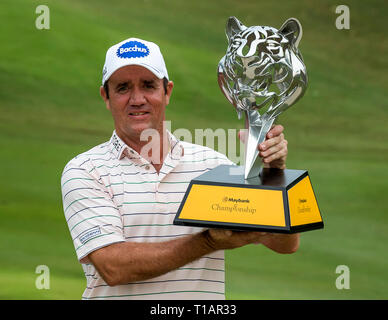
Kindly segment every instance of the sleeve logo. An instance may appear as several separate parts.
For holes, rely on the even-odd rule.
[[[82,244],[84,244],[90,240],[100,235],[101,233],[100,227],[98,226],[97,226],[85,232],[81,235],[79,239]]]

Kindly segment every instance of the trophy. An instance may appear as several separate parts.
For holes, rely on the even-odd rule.
[[[257,26],[245,27],[236,17],[230,17],[227,22],[226,31],[228,42],[227,52],[218,64],[218,82],[221,90],[229,102],[236,109],[239,120],[244,114],[248,135],[245,144],[245,163],[243,167],[237,166],[221,165],[203,174],[191,181],[174,221],[174,224],[191,226],[214,227],[236,230],[248,230],[287,233],[299,232],[323,228],[323,222],[307,170],[299,170],[264,168],[258,155],[258,145],[264,141],[275,120],[280,114],[293,105],[303,96],[307,87],[307,72],[298,46],[302,36],[302,26],[296,18],[289,18],[279,29],[267,26]]]

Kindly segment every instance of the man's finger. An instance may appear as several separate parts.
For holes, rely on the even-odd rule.
[[[284,141],[284,135],[285,134],[281,133],[279,135],[267,140],[263,142],[259,145],[259,150],[264,151],[276,145],[282,143],[280,142]]]
[[[246,143],[248,135],[248,130],[246,129],[243,129],[239,130],[238,134],[238,138],[239,138],[241,142]]]
[[[271,162],[276,160],[280,160],[284,161],[287,154],[287,153],[286,149],[282,148],[282,149],[275,153],[274,153],[267,157],[263,158],[263,162],[266,163],[271,163]]]
[[[286,147],[286,144],[282,142],[278,143],[277,143],[272,146],[265,149],[261,151],[260,151],[259,155],[264,158],[269,156],[275,153],[276,153],[282,149]]]
[[[267,139],[270,139],[279,135],[284,131],[284,127],[281,125],[275,125],[269,130],[266,136]]]

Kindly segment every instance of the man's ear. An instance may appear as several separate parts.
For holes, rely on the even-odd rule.
[[[169,81],[167,85],[166,96],[166,105],[170,104],[169,103],[172,92],[174,85],[175,84],[171,81]]]
[[[101,85],[100,90],[100,94],[106,105],[106,107],[109,111],[110,109],[110,102],[108,98],[107,99],[107,94],[103,85],[102,87]]]

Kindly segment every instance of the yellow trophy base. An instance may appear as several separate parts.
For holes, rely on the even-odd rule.
[[[239,173],[239,167],[226,165],[221,165],[191,181],[173,223],[180,225],[227,229],[288,233],[301,232],[316,229],[323,228],[323,223],[307,170],[297,170],[263,169],[259,177],[245,180],[243,172]]]

